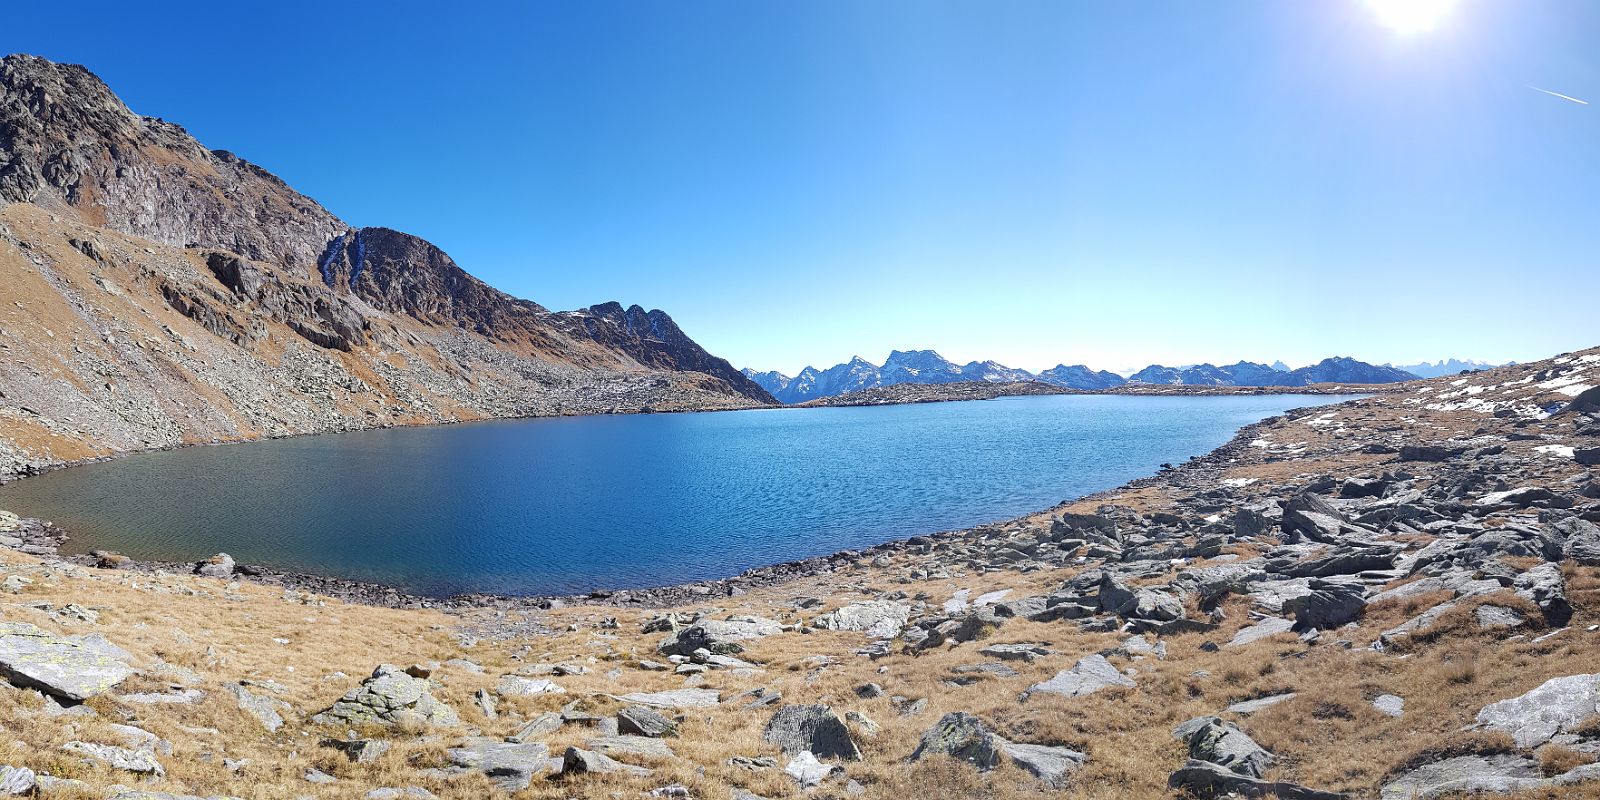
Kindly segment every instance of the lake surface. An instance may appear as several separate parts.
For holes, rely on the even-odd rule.
[[[0,488],[0,508],[55,521],[72,533],[71,550],[112,549],[141,559],[200,559],[225,550],[242,563],[381,582],[420,594],[580,592],[598,588],[635,588],[730,576],[749,568],[1018,516],[1156,472],[1162,462],[1177,463],[1225,443],[1240,427],[1288,409],[1338,401],[1328,396],[1268,395],[1228,397],[1049,396],[917,405],[541,419],[362,432],[140,454],[34,477]]]

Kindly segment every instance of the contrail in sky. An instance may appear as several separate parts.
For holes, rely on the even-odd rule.
[[[1583,100],[1563,94],[1551,91],[1531,85],[1527,87],[1536,91],[1575,103],[1583,105],[1589,105],[1588,101]]]

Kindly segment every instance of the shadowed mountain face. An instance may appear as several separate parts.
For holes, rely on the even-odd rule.
[[[385,228],[353,228],[268,172],[225,151],[207,149],[177,125],[136,114],[85,68],[16,54],[0,59],[0,278],[18,305],[3,334],[18,339],[13,361],[0,369],[0,392],[35,412],[0,436],[0,469],[181,442],[488,417],[650,409],[695,409],[771,403],[767,392],[685,335],[666,313],[609,303],[571,312],[554,312],[496,290],[462,270],[447,254],[421,238]],[[64,371],[52,380],[17,372],[20,364],[62,363]]]
[[[958,366],[930,350],[892,352],[881,368],[858,357],[822,371],[809,367],[793,378],[776,371],[758,372],[747,368],[742,372],[785,403],[795,403],[878,387],[905,383],[936,384],[976,381],[997,382],[1036,381],[1070,389],[1085,390],[1111,389],[1130,383],[1177,385],[1276,387],[1309,385],[1315,383],[1390,383],[1416,379],[1415,375],[1389,367],[1376,366],[1348,358],[1330,358],[1312,366],[1291,370],[1245,361],[1222,367],[1206,364],[1177,367],[1151,365],[1126,379],[1114,373],[1094,370],[1082,365],[1060,365],[1036,374],[987,361]]]

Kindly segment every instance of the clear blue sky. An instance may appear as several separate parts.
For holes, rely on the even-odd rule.
[[[384,225],[428,237],[489,283],[557,309],[614,299],[668,310],[693,337],[738,365],[787,370],[918,347],[1032,368],[1079,362],[1105,368],[1246,358],[1297,364],[1338,353],[1380,362],[1456,356],[1519,361],[1600,343],[1600,109],[1538,92],[1530,85],[1600,103],[1600,4],[1587,0],[1462,1],[1430,31],[1405,33],[1384,24],[1368,0],[941,2],[937,0],[419,3],[164,3],[80,2],[8,6],[0,49],[88,65],[137,111],[182,123],[205,143],[259,162],[355,225]]]

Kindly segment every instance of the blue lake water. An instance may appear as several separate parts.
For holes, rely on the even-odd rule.
[[[145,559],[197,559],[225,550],[242,563],[375,581],[423,594],[568,592],[649,586],[725,577],[753,567],[1018,516],[1126,482],[1220,446],[1242,426],[1291,408],[1336,402],[1327,396],[1273,395],[1230,397],[1049,396],[917,405],[541,419],[363,432],[141,454],[60,471],[0,487],[0,508],[55,521],[73,534],[70,550],[110,549]]]

